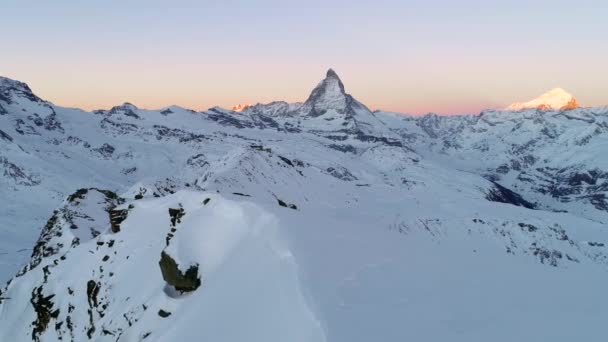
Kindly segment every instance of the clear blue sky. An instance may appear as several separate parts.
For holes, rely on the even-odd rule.
[[[0,3],[2,46],[0,57],[0,74],[25,81],[41,96],[58,104],[88,108],[105,108],[127,100],[143,107],[161,107],[173,103],[197,109],[218,105],[263,102],[282,99],[292,101],[303,100],[329,67],[333,67],[341,76],[349,92],[372,108],[419,113],[431,111],[446,113],[474,112],[486,107],[501,107],[515,101],[526,100],[554,87],[561,87],[571,92],[584,105],[608,104],[608,1],[446,1],[400,1],[388,0],[366,1],[99,1],[23,1],[5,0]]]

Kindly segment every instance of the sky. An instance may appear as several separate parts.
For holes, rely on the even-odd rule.
[[[504,1],[454,0],[296,1],[283,0],[159,1],[154,0],[52,1],[0,0],[0,75],[26,82],[41,97],[59,105],[101,110],[128,101],[142,108],[161,108],[173,104],[199,110],[215,106],[230,107],[239,103],[269,102],[274,100],[303,101],[331,66],[339,74],[349,93],[372,109],[418,114],[433,112],[443,114],[476,113],[485,108],[503,108],[512,102],[529,100],[555,87],[567,89],[583,106],[608,105],[608,1],[518,0]]]

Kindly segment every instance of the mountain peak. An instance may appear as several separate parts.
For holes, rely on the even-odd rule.
[[[241,112],[246,109],[252,106],[252,104],[240,104],[232,106],[231,110],[237,112]]]
[[[327,69],[326,78],[335,78],[339,80],[339,77],[335,71],[331,68]]]
[[[31,90],[27,84],[16,80],[11,79],[6,77],[0,76],[0,88],[4,89],[5,88],[13,88],[24,91],[28,91],[31,92]]]
[[[507,107],[506,110],[538,109],[545,110],[564,110],[578,108],[579,106],[575,98],[568,92],[561,88],[555,88],[543,94],[539,97],[530,101],[521,103],[514,103]]]
[[[0,76],[0,100],[3,100],[8,103],[12,102],[12,95],[22,96],[32,101],[37,102],[41,101],[41,99],[37,97],[26,83],[11,79],[6,77]]]
[[[343,112],[347,106],[347,95],[343,84],[337,74],[333,69],[329,69],[326,74],[326,77],[314,88],[309,97],[304,104],[304,108],[306,108],[307,114],[314,116],[318,116],[324,113],[328,110],[333,109],[339,112]]]

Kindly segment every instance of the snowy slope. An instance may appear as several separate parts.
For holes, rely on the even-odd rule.
[[[257,104],[237,112],[216,107],[200,113],[175,106],[149,111],[127,103],[108,110],[89,112],[56,106],[37,97],[24,83],[0,78],[1,207],[0,276],[9,282],[0,294],[0,341],[164,341],[187,340],[246,341],[469,341],[604,340],[608,298],[602,294],[607,281],[608,161],[605,156],[608,108],[588,108],[565,111],[487,111],[477,116],[412,116],[371,111],[348,94],[336,73],[330,70],[304,103]]]
[[[608,159],[603,156],[608,146],[608,107],[598,107],[564,111],[525,110],[520,112],[502,111],[485,111],[476,116],[439,116],[431,114],[421,117],[396,116],[389,113],[376,113],[380,118],[402,136],[412,148],[429,159],[448,167],[478,174],[496,182],[522,195],[543,210],[566,211],[603,223],[608,223]]]

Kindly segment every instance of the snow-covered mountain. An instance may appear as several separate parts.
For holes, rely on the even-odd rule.
[[[535,99],[522,103],[518,102],[510,105],[504,110],[511,110],[516,111],[524,109],[555,110],[560,110],[575,109],[579,107],[579,104],[573,96],[561,88],[554,88]]]
[[[240,112],[251,106],[251,104],[239,104],[232,107],[231,110],[236,112]]]
[[[607,284],[608,242],[608,107],[564,110],[486,111],[476,116],[416,116],[371,111],[348,93],[335,71],[331,70],[303,103],[276,102],[245,107],[239,112],[215,107],[201,113],[175,106],[154,110],[140,109],[130,103],[92,112],[60,107],[38,98],[26,84],[0,77],[0,214],[0,279],[9,281],[0,293],[0,341],[37,341],[370,341],[437,340],[464,341],[604,341],[608,309]]]

